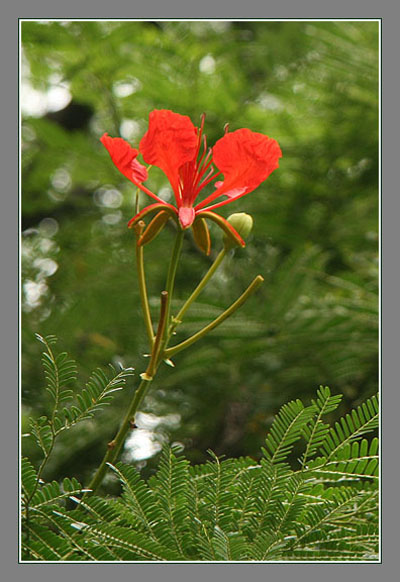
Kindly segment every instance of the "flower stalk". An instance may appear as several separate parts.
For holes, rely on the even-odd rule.
[[[164,356],[169,359],[179,352],[201,339],[211,331],[221,324],[239,308],[240,308],[249,297],[264,281],[263,276],[258,275],[244,292],[232,305],[213,321],[191,337],[177,345],[165,350]]]
[[[144,321],[150,347],[151,348],[154,342],[154,335],[153,328],[149,306],[144,269],[144,251],[143,246],[136,244],[136,263],[138,278],[139,290]],[[139,221],[135,227],[135,232],[137,240],[139,240],[145,227],[145,223],[143,221]]]
[[[89,485],[90,493],[94,493],[102,483],[108,464],[114,463],[121,451],[129,429],[135,427],[135,415],[153,380],[161,361],[171,363],[170,358],[200,340],[236,312],[263,282],[262,275],[257,276],[237,300],[213,321],[193,335],[175,346],[167,347],[176,328],[182,321],[187,311],[209,282],[229,251],[235,246],[245,247],[244,240],[251,230],[252,218],[244,213],[233,214],[228,220],[213,211],[218,208],[232,202],[253,191],[279,166],[278,162],[282,154],[278,143],[268,136],[243,128],[230,133],[226,126],[224,134],[212,148],[208,148],[204,128],[204,114],[199,127],[195,127],[189,118],[167,110],[156,110],[150,113],[148,130],[142,138],[138,150],[119,137],[113,138],[106,133],[100,139],[118,170],[139,189],[153,199],[153,203],[140,210],[136,204],[136,213],[127,226],[134,229],[136,236],[136,259],[140,297],[146,331],[150,346],[150,360],[146,371],[140,374],[141,382],[134,395],[115,438],[108,444],[105,456]],[[211,241],[207,221],[215,223],[225,234],[224,246],[203,278],[182,306],[175,317],[170,316],[176,276],[185,230],[192,227],[195,243],[206,255],[210,255]],[[145,277],[143,247],[151,242],[162,230],[170,218],[175,222],[177,230],[166,280],[165,290],[161,294],[161,307],[157,331],[155,336],[149,304]],[[175,205],[166,202],[144,185],[151,165],[155,165],[163,171],[171,186],[175,199]],[[212,193],[199,200],[202,190],[213,182]],[[155,213],[147,227],[143,219]],[[147,168],[136,159],[140,152]]]

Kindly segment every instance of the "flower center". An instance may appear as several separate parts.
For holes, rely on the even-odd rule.
[[[195,200],[200,191],[217,176],[221,173],[215,170],[212,164],[212,152],[210,147],[207,151],[207,144],[206,137],[203,133],[204,121],[205,117],[203,114],[200,128],[197,129],[198,139],[196,154],[193,159],[181,166],[179,171],[180,181],[179,186],[180,202],[179,206],[187,208],[192,207]]]

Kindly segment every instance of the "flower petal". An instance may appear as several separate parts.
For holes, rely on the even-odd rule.
[[[170,182],[178,202],[180,200],[179,187],[179,168],[187,162],[192,160],[196,155],[198,142],[196,129],[189,117],[178,114],[168,110],[153,110],[149,116],[149,125],[148,130],[141,140],[139,148],[146,163],[159,167],[166,175]]]
[[[218,206],[225,204],[254,190],[279,166],[278,161],[282,154],[280,147],[275,140],[265,135],[243,128],[227,134],[217,141],[213,149],[213,161],[224,176],[223,182],[218,182],[216,191],[195,207],[197,211],[224,194],[228,199],[218,203]]]
[[[148,176],[146,168],[137,161],[136,158],[139,152],[133,148],[123,139],[118,137],[114,138],[105,133],[100,140],[107,150],[113,162],[120,172],[131,181],[135,183],[147,180]]]

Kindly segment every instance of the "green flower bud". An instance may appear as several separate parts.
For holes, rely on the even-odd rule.
[[[252,229],[253,225],[253,219],[249,214],[241,212],[243,213],[235,213],[231,215],[227,218],[227,222],[233,227],[238,235],[243,239],[248,237]],[[229,250],[230,249],[236,246],[244,246],[243,242],[232,232],[232,235],[225,235],[224,240],[225,249]]]

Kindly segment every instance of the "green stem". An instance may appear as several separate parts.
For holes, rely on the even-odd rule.
[[[143,314],[146,330],[148,336],[150,349],[152,348],[154,341],[154,335],[153,328],[149,306],[147,292],[144,268],[144,253],[143,246],[136,245],[136,262],[139,286],[139,289]],[[143,221],[140,221],[135,229],[136,236],[138,240],[144,228],[145,224]]]
[[[169,340],[171,331],[170,328],[170,315],[172,299],[177,267],[183,243],[184,231],[178,227],[173,251],[169,267],[166,284],[167,299],[166,312],[166,323],[163,341],[161,348],[161,352],[163,352]]]
[[[166,323],[166,309],[168,302],[168,295],[164,290],[161,294],[161,313],[156,336],[152,348],[152,353],[150,361],[146,371],[141,375],[142,381],[135,393],[124,419],[114,439],[108,445],[108,449],[101,463],[88,487],[92,495],[95,492],[103,480],[107,467],[107,463],[114,463],[118,457],[125,441],[127,432],[134,422],[134,417],[152,381],[160,362],[159,356],[161,344],[165,329]]]
[[[134,421],[134,417],[140,404],[148,390],[163,356],[164,349],[169,339],[169,330],[170,309],[177,266],[182,246],[184,231],[180,229],[177,234],[169,268],[166,285],[166,291],[161,292],[161,312],[157,332],[155,338],[152,335],[151,350],[151,356],[149,364],[146,370],[141,376],[142,380],[134,396],[122,423],[114,439],[108,445],[108,449],[102,461],[88,487],[91,491],[84,494],[84,497],[89,494],[94,494],[97,489],[103,480],[106,472],[108,463],[114,463],[118,457],[125,441],[127,432]],[[147,295],[144,284],[144,269],[143,276],[139,284],[143,293],[142,300],[142,306],[145,304],[148,308]],[[145,313],[145,319],[148,327],[148,320]],[[140,254],[137,252],[137,257],[141,260]],[[139,265],[138,273],[141,267]]]
[[[141,375],[141,378],[150,382],[153,378],[160,362],[160,353],[162,340],[164,336],[166,327],[167,320],[168,294],[165,290],[161,294],[161,309],[159,322],[156,337],[153,345],[152,352],[149,364],[146,372]]]
[[[205,287],[216,271],[220,265],[227,254],[227,249],[223,248],[218,255],[208,271],[190,296],[181,308],[175,319],[180,322],[186,312],[190,306],[197,298],[201,292]]]
[[[175,355],[175,354],[188,347],[203,337],[224,321],[234,313],[262,283],[264,280],[262,276],[258,275],[249,286],[246,290],[232,305],[213,321],[191,337],[177,345],[165,350],[162,357],[169,358]]]
[[[115,437],[108,445],[108,449],[103,459],[94,476],[88,486],[90,493],[85,493],[84,497],[89,494],[94,494],[102,482],[107,469],[107,463],[114,463],[120,452],[125,441],[126,435],[132,424],[135,414],[147,391],[152,381],[143,379],[135,393],[130,406],[120,427]]]

